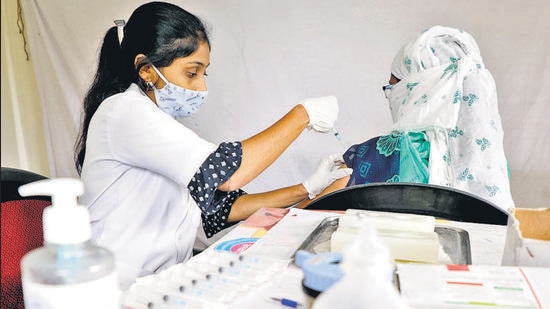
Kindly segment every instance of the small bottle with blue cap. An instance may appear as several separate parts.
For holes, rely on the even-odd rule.
[[[337,265],[339,270],[332,270],[333,276],[338,276],[338,280],[322,291],[315,299],[314,308],[318,309],[339,308],[379,308],[408,309],[407,305],[400,296],[394,283],[395,266],[390,254],[389,249],[379,238],[374,228],[366,226],[360,229],[358,237],[349,245],[343,248],[341,259]]]
[[[326,252],[314,254],[304,250],[296,251],[295,260],[296,265],[300,267],[304,275],[304,279],[302,281],[302,286],[303,290],[307,296],[307,307],[310,307],[316,297],[341,279],[344,274],[340,266],[340,263],[342,259],[342,253],[338,252]]]

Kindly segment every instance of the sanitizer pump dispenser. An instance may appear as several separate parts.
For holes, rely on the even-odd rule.
[[[119,294],[113,254],[109,251],[92,243],[91,238],[91,227],[87,208],[78,204],[77,197],[83,193],[83,185],[80,180],[69,178],[55,178],[38,181],[21,186],[19,192],[21,196],[48,195],[52,196],[52,205],[44,209],[43,217],[44,239],[44,247],[35,249],[26,254],[21,261],[23,292],[26,309],[49,309],[100,308],[111,309],[119,308]]]

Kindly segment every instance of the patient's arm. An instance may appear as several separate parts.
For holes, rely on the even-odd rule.
[[[322,196],[346,187],[347,182],[348,183],[350,176],[346,176],[344,177],[339,179],[335,181],[330,185],[327,187],[313,199],[312,200],[306,199],[301,202],[294,207],[300,208],[306,208],[308,204]],[[342,166],[345,167],[345,165]]]

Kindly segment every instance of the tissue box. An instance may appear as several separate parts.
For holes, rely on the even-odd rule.
[[[508,220],[505,244],[502,262],[502,266],[522,266],[545,267],[550,267],[550,208],[525,209],[519,208],[515,208],[510,211]]]

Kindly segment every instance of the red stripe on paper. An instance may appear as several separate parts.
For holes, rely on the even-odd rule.
[[[478,286],[482,286],[483,284],[484,283],[470,282],[466,282],[452,281],[447,281],[446,283],[448,284],[463,285]]]
[[[469,269],[468,265],[464,264],[465,265],[459,264],[448,264],[450,265],[446,265],[447,269],[447,270],[452,271],[469,271]]]

